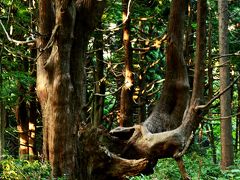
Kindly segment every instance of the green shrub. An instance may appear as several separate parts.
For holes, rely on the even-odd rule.
[[[220,164],[215,164],[213,163],[211,158],[211,154],[207,151],[204,153],[197,151],[193,151],[188,153],[183,157],[186,169],[191,179],[196,180],[233,180],[238,179],[240,180],[240,159],[238,158],[236,159],[235,164],[234,166],[229,167],[229,169],[223,172],[220,168]],[[171,158],[167,159],[160,159],[155,167],[154,172],[154,174],[148,176],[142,175],[140,175],[135,177],[131,177],[128,179],[133,180],[156,180],[160,179],[169,180],[181,180],[181,176],[176,162]]]
[[[37,161],[31,161],[15,159],[12,156],[6,155],[2,161],[0,163],[0,176],[2,180],[22,180],[29,179],[33,180],[44,179],[49,179],[50,177],[50,171],[51,169],[49,164],[44,162],[43,164],[42,162],[35,160]]]

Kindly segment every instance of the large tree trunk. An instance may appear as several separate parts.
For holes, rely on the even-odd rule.
[[[186,108],[189,97],[189,88],[188,79],[185,62],[183,58],[183,30],[185,2],[184,0],[173,0],[172,5],[169,26],[169,33],[167,53],[167,67],[166,79],[160,101],[150,117],[142,125],[138,125],[126,128],[122,127],[117,128],[111,131],[112,138],[100,133],[101,131],[92,130],[90,131],[81,131],[79,142],[79,151],[86,156],[80,156],[80,160],[83,165],[90,161],[95,166],[86,166],[85,177],[89,177],[90,173],[94,179],[101,179],[113,177],[123,177],[127,175],[134,175],[142,172],[149,173],[159,158],[173,157],[177,160],[184,179],[188,179],[181,158],[181,156],[189,144],[189,138],[197,126],[195,119],[197,115],[197,111],[195,108],[198,102],[192,104],[184,117],[184,123],[181,125],[183,114]],[[99,142],[94,140],[96,138],[100,140]],[[86,140],[86,137],[91,137],[90,139]],[[101,162],[109,162],[107,163],[99,163]],[[104,171],[106,173],[100,173]]]
[[[48,97],[48,93],[47,89],[48,83],[48,75],[46,70],[44,66],[51,53],[51,49],[48,44],[54,24],[54,20],[53,5],[51,1],[43,0],[39,0],[39,22],[38,26],[40,35],[38,40],[37,41],[37,47],[38,51],[37,60],[37,73],[36,86],[36,90],[39,101],[41,105],[43,124],[43,154],[45,158],[45,159],[49,159],[48,136],[49,138],[48,131],[49,126],[48,119],[49,121],[47,111],[45,111]]]
[[[53,31],[52,38],[49,38],[53,25],[53,5],[51,1],[41,0],[43,1],[39,1],[39,29],[41,36],[38,43],[38,47],[44,52],[39,52],[38,65],[37,89],[42,109],[44,129],[43,133],[44,135],[44,154],[46,159],[50,162],[52,169],[52,176],[61,176],[64,174],[69,177],[73,177],[73,170],[75,165],[74,146],[74,123],[71,104],[71,98],[73,89],[70,77],[70,55],[72,44],[73,34],[75,19],[75,7],[72,1],[68,3],[65,1],[61,2],[59,1],[55,1],[55,26]],[[52,47],[49,47],[48,40],[52,42]]]
[[[44,118],[44,140],[46,158],[49,160],[53,170],[52,174],[56,177],[65,174],[71,179],[77,178],[86,180],[91,179],[118,179],[137,174],[141,172],[148,172],[156,163],[159,158],[164,158],[171,157],[176,159],[184,179],[188,179],[181,157],[185,152],[191,142],[192,132],[197,129],[199,121],[198,116],[200,108],[198,99],[201,94],[201,76],[198,76],[193,84],[200,88],[195,88],[193,93],[194,95],[188,108],[187,107],[189,100],[189,88],[188,77],[185,62],[183,58],[183,35],[184,15],[186,4],[186,0],[173,0],[170,15],[167,54],[167,67],[166,78],[163,91],[159,102],[152,114],[143,124],[130,127],[120,127],[115,129],[110,132],[111,136],[103,130],[87,126],[85,127],[82,122],[80,129],[76,129],[79,122],[83,121],[82,110],[84,107],[84,102],[81,98],[84,93],[82,81],[83,68],[84,64],[84,53],[89,34],[93,27],[92,21],[101,14],[99,10],[95,5],[101,2],[95,3],[86,0],[77,2],[77,10],[72,1],[61,1],[61,7],[58,0],[56,0],[55,5],[56,25],[52,34],[52,38],[48,38],[52,44],[51,52],[44,50],[38,60],[38,85],[37,89],[43,112]],[[41,34],[47,34],[50,32],[46,24],[52,25],[49,20],[42,24]],[[201,72],[201,59],[197,58],[195,69],[196,74]],[[40,47],[44,48],[48,42],[44,39],[39,39],[40,43]],[[41,0],[39,6],[44,7],[49,2]],[[46,15],[46,11],[42,15],[41,19]],[[94,10],[100,14],[94,14]],[[42,78],[44,84],[40,84]],[[45,55],[45,59],[41,56]]]
[[[65,176],[70,179],[77,178],[78,174],[81,174],[81,166],[78,166],[76,150],[78,125],[85,120],[84,108],[86,100],[84,60],[84,54],[87,48],[89,36],[92,30],[103,11],[102,2],[95,3],[93,0],[75,1],[67,0],[61,1],[57,0],[53,2],[45,0],[39,0],[39,31],[41,35],[38,41],[37,78],[37,93],[42,109],[44,130],[43,131],[44,141],[43,145],[45,158],[50,162],[52,169],[52,174],[54,177]]]
[[[221,168],[224,169],[233,164],[233,146],[232,133],[231,112],[231,90],[229,90],[220,97],[221,115],[221,157],[222,155],[221,164]],[[228,1],[226,0],[219,0],[218,2],[219,22],[219,55],[221,56],[227,54],[228,54]],[[227,57],[221,57],[220,60],[220,64],[223,64],[220,68],[220,91],[223,91],[230,83],[230,68],[229,66]]]
[[[174,129],[178,127],[182,123],[183,114],[186,108],[189,98],[189,87],[188,76],[185,62],[183,58],[183,42],[184,20],[185,10],[186,6],[186,2],[182,0],[178,1],[173,1],[171,6],[171,10],[169,19],[168,34],[168,40],[166,57],[167,61],[167,67],[165,81],[164,86],[159,103],[156,105],[155,109],[148,119],[144,123],[144,125],[150,132],[155,133],[161,132]]]

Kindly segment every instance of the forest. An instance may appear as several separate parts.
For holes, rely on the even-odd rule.
[[[0,179],[7,180],[49,179],[70,180],[99,180],[122,179],[138,180],[159,179],[168,180],[182,179],[186,180],[191,179],[207,180],[212,179],[240,179],[240,37],[240,0],[51,0],[1,0],[0,5]]]

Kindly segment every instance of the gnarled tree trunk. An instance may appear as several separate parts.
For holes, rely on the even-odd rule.
[[[52,169],[52,174],[54,177],[65,176],[70,179],[76,179],[82,172],[81,167],[77,160],[77,133],[79,124],[85,120],[85,115],[84,108],[86,100],[85,77],[85,62],[84,60],[90,34],[100,18],[103,11],[103,5],[104,1],[86,0],[81,0],[77,1],[67,0],[61,1],[57,0],[53,1],[43,0],[39,0],[39,28],[40,38],[38,39],[37,86],[37,93],[42,109],[44,130],[43,131],[44,141],[43,145],[45,158],[50,162]]]
[[[77,1],[75,6],[74,1],[61,1],[55,0],[55,27],[53,30],[51,38],[48,37],[50,43],[42,37],[39,41],[39,46],[43,48],[42,54],[38,59],[38,84],[37,89],[43,112],[44,118],[44,141],[46,158],[50,161],[53,170],[52,174],[56,177],[65,174],[71,179],[118,179],[138,174],[141,172],[149,172],[159,158],[163,158],[172,157],[176,159],[184,179],[188,179],[181,157],[184,154],[190,143],[192,132],[198,127],[198,122],[196,119],[201,108],[198,100],[201,89],[194,88],[194,95],[191,101],[191,105],[187,106],[189,101],[189,88],[188,77],[185,62],[183,58],[183,35],[184,15],[186,4],[186,0],[173,0],[172,3],[168,29],[167,64],[166,78],[163,91],[159,102],[151,115],[143,124],[130,127],[120,127],[115,129],[110,132],[111,136],[103,130],[89,126],[84,126],[79,122],[83,121],[84,115],[82,108],[84,108],[84,78],[82,68],[84,65],[84,54],[89,34],[94,26],[95,17],[99,17],[102,7],[99,11],[98,5],[103,1],[97,1],[89,0]],[[51,30],[54,25],[51,21],[46,21],[46,23],[40,24],[40,33],[48,35]],[[47,5],[52,6],[47,0],[40,0],[40,7],[48,8]],[[200,82],[199,75],[193,84],[199,87]],[[50,12],[48,17],[46,17],[46,12],[42,12],[42,18],[53,17]],[[200,68],[196,65],[195,72],[199,72]],[[198,64],[202,64],[197,57]],[[47,22],[51,28],[47,27]],[[52,47],[47,45],[52,43]]]
[[[208,106],[200,106],[200,99],[202,92],[203,77],[199,74],[204,70],[203,65],[205,47],[203,42],[199,42],[201,38],[205,39],[205,18],[200,19],[201,16],[206,17],[206,0],[199,1],[198,6],[198,23],[199,27],[197,35],[198,37],[198,55],[195,64],[194,84],[193,95],[189,104],[189,88],[188,79],[185,62],[183,59],[182,48],[183,36],[184,10],[187,2],[183,0],[173,0],[172,3],[169,24],[167,54],[167,66],[166,79],[161,97],[159,102],[150,116],[142,125],[136,125],[132,127],[119,127],[110,131],[111,137],[105,135],[98,143],[98,147],[104,151],[105,156],[101,156],[107,163],[92,167],[91,172],[97,176],[102,177],[101,171],[106,170],[104,174],[110,177],[123,177],[127,175],[134,175],[141,172],[148,173],[159,158],[164,158],[171,157],[177,160],[181,173],[184,179],[189,178],[185,170],[181,157],[185,152],[189,146],[193,133],[198,126],[199,120],[198,116],[201,109]],[[80,150],[90,154],[89,152],[89,146],[80,146],[85,147]],[[83,142],[81,137],[86,133],[82,132],[80,136],[80,142]],[[96,160],[98,158],[92,158]],[[133,170],[131,167],[135,167]]]

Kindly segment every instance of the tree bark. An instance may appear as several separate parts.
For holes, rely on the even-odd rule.
[[[240,149],[240,114],[238,114],[236,118],[236,131],[235,146],[235,153],[237,154]],[[240,81],[239,79],[237,84],[238,98],[238,108],[237,112],[240,113]]]
[[[100,96],[105,94],[105,82],[104,73],[104,69],[103,46],[103,32],[99,31],[95,33],[94,47],[97,51],[96,52],[96,68],[94,81],[94,87],[95,91],[94,91],[93,110],[93,114],[92,123],[95,127],[99,126],[102,122],[104,105],[104,96]],[[101,23],[99,26],[99,29],[101,29]],[[101,94],[102,95],[97,95],[97,94]]]
[[[85,113],[84,111],[86,99],[85,70],[85,52],[87,47],[89,36],[100,18],[103,11],[103,0],[96,3],[92,0],[76,1],[66,0],[62,1],[56,0],[54,2],[43,0],[39,0],[39,31],[41,35],[38,40],[37,85],[37,93],[42,109],[44,130],[43,131],[44,140],[43,146],[45,158],[50,162],[52,169],[52,173],[53,177],[65,176],[69,179],[76,179],[82,172],[81,167],[81,163],[77,161],[77,132],[81,122],[85,122]],[[80,153],[79,156],[85,156]]]
[[[133,113],[133,94],[134,90],[133,85],[134,85],[132,61],[132,51],[130,35],[130,23],[131,21],[130,16],[130,12],[128,11],[129,5],[129,0],[122,0],[122,5],[123,13],[122,11],[123,25],[123,37],[124,57],[124,62],[125,66],[123,74],[124,76],[124,83],[122,87],[120,101],[120,114],[119,125],[122,126],[128,126],[133,125],[132,119]]]
[[[5,141],[5,136],[4,138],[5,132],[6,120],[6,116],[5,107],[3,102],[1,98],[0,103],[0,160],[1,160],[4,153]]]
[[[240,149],[240,114],[238,114],[236,118],[236,130],[235,145],[235,151],[237,154]],[[237,112],[240,113],[240,81],[239,79],[237,84],[238,98],[238,108]]]
[[[21,83],[19,83],[19,87],[18,89],[20,94],[17,101],[16,112],[16,119],[18,124],[17,127],[19,135],[19,155],[20,159],[29,159],[29,154],[28,129],[29,123],[27,114],[27,110],[26,101],[24,97],[26,94],[26,90]]]
[[[53,43],[51,49],[44,50],[48,44],[48,38],[39,39],[39,47],[42,47],[43,52],[38,60],[38,75],[37,88],[40,101],[42,108],[44,123],[44,152],[45,156],[50,163],[52,168],[52,176],[57,177],[61,176],[65,173],[68,178],[73,178],[73,169],[75,169],[74,136],[74,121],[70,104],[73,86],[72,86],[70,76],[70,55],[72,44],[75,19],[75,7],[73,2],[63,1],[55,1],[55,27],[54,29],[57,33],[53,35],[54,40],[50,38],[51,43]],[[39,29],[41,34],[49,37],[53,21],[52,16],[52,3],[47,1],[39,1],[39,7],[40,19]]]
[[[37,58],[37,72],[36,87],[36,91],[39,101],[41,105],[42,118],[43,122],[43,152],[44,158],[48,160],[49,158],[49,152],[48,141],[49,135],[48,130],[49,132],[48,114],[49,112],[45,110],[47,106],[46,105],[48,97],[48,93],[47,89],[48,83],[48,76],[47,71],[44,67],[46,62],[50,55],[51,51],[51,49],[48,44],[54,24],[54,18],[53,5],[51,1],[43,0],[39,0],[39,12],[38,10],[39,16],[39,23],[38,25],[40,37],[37,40],[37,47],[38,51]]]
[[[221,114],[221,127],[221,168],[224,169],[233,164],[233,150],[232,133],[231,112],[231,90],[229,89],[228,91],[223,94],[220,98]],[[228,49],[228,1],[226,0],[220,0],[218,1],[219,23],[219,48],[220,62],[223,66],[220,67],[220,91],[223,91],[230,83],[230,70],[227,57],[221,57],[222,55],[227,54],[228,54],[229,50]],[[228,116],[228,118],[224,117]]]
[[[35,88],[36,90],[36,82],[29,87],[29,93],[32,99],[30,100],[29,105],[29,128],[28,126],[29,132],[28,136],[29,138],[29,159],[31,160],[35,158],[36,154],[36,128],[38,115],[37,110],[38,112],[38,106],[36,94]],[[35,61],[31,61],[30,63],[30,67],[31,77],[36,78],[36,66]],[[36,50],[31,50],[31,55],[32,57],[36,57]]]
[[[177,161],[182,175],[184,179],[188,179],[181,157],[185,153],[191,142],[192,134],[198,126],[199,121],[198,117],[199,113],[200,96],[202,89],[195,88],[193,93],[194,95],[189,106],[187,106],[189,101],[189,88],[188,77],[185,62],[183,58],[183,38],[184,16],[186,4],[186,0],[173,0],[172,2],[169,23],[169,28],[167,52],[167,65],[166,78],[163,91],[159,103],[154,110],[152,114],[143,124],[130,127],[118,127],[110,132],[111,136],[103,130],[89,126],[84,126],[81,114],[84,103],[81,99],[82,86],[81,82],[82,69],[84,62],[84,53],[89,35],[94,26],[92,22],[96,20],[98,16],[93,11],[100,13],[93,2],[87,0],[77,1],[77,7],[74,12],[74,6],[72,1],[61,1],[61,4],[56,0],[55,4],[56,14],[56,33],[53,32],[54,37],[52,42],[51,53],[47,54],[45,50],[42,55],[47,55],[47,59],[38,59],[39,72],[44,84],[38,85],[47,89],[37,88],[40,99],[41,105],[44,112],[45,132],[45,151],[52,167],[52,173],[55,177],[66,174],[69,179],[120,179],[141,173],[151,172],[158,159],[172,157]],[[196,73],[201,71],[200,60],[198,57],[195,69]],[[194,84],[198,87],[202,87],[199,75]],[[45,32],[50,32],[46,28]]]
[[[149,117],[144,123],[144,125],[150,132],[154,133],[161,132],[174,129],[178,127],[182,122],[183,114],[186,108],[189,98],[189,87],[188,76],[185,62],[183,56],[183,41],[184,19],[185,14],[186,2],[181,0],[179,1],[173,1],[171,5],[171,10],[169,19],[167,48],[166,52],[167,66],[165,81],[162,93],[158,104],[153,112]]]
[[[4,151],[5,144],[5,140],[4,136],[5,134],[6,118],[6,112],[4,104],[4,101],[2,97],[0,99],[0,159],[1,161]],[[2,81],[3,83],[2,78],[2,58],[3,46],[0,51],[0,91],[2,94],[2,86],[3,88]]]
[[[211,24],[212,17],[210,12],[210,20],[208,30],[208,100],[210,101],[213,97],[213,81],[214,83],[213,74],[213,70],[212,53],[212,22]],[[209,122],[208,132],[212,151],[212,157],[213,163],[217,164],[216,149],[214,137],[213,127],[212,122]],[[212,114],[211,110],[209,108],[208,113],[210,117]]]

